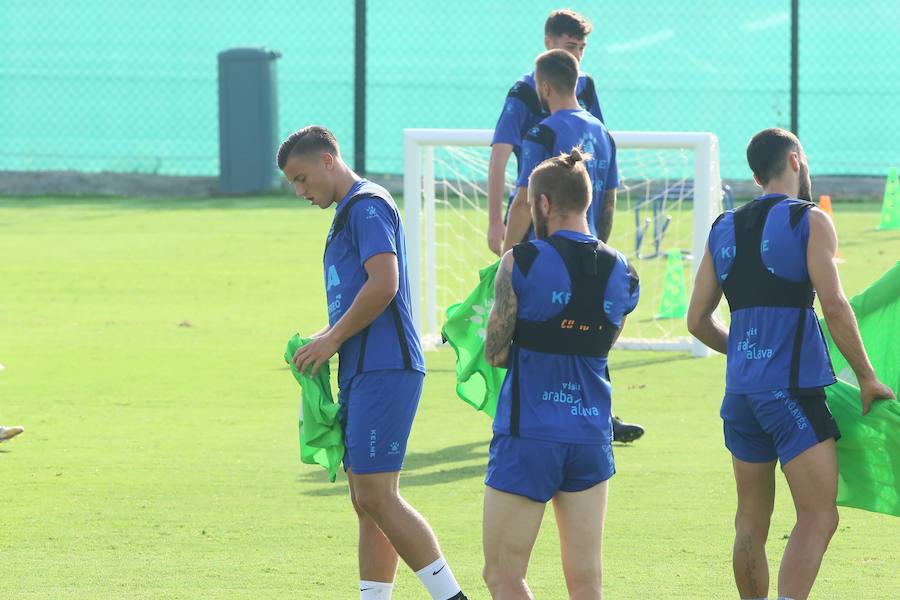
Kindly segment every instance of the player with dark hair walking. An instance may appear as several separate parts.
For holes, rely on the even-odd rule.
[[[751,138],[747,151],[748,163],[763,194],[741,208],[722,214],[712,227],[694,285],[687,321],[691,333],[711,348],[727,355],[726,386],[721,409],[726,447],[731,451],[738,498],[733,555],[734,576],[741,598],[766,598],[770,584],[765,548],[774,501],[776,463],[779,459],[795,504],[797,520],[784,553],[778,578],[778,598],[805,600],[812,587],[830,539],[838,526],[836,441],[841,436],[825,401],[824,388],[836,382],[812,300],[818,295],[829,330],[842,354],[847,358],[859,381],[863,415],[875,399],[894,397],[890,389],[877,380],[860,338],[855,317],[844,295],[834,260],[837,247],[836,231],[829,217],[810,202],[811,186],[806,156],[797,137],[782,129],[766,129]],[[724,292],[732,315],[729,330],[712,317]]]
[[[510,89],[494,131],[491,148],[488,179],[489,228],[487,234],[488,245],[493,252],[499,255],[506,235],[506,214],[513,199],[509,197],[504,211],[506,168],[511,155],[515,155],[517,162],[517,174],[521,174],[523,168],[521,153],[523,142],[528,132],[550,114],[549,110],[539,97],[535,75],[533,71],[522,76]],[[547,50],[564,50],[580,62],[593,26],[584,16],[567,9],[551,11],[544,25],[544,45]],[[594,82],[590,75],[578,72],[575,92],[576,102],[603,123],[603,117],[597,96]]]
[[[529,178],[533,170],[544,160],[577,147],[591,157],[583,162],[591,182],[590,201],[587,214],[589,231],[604,243],[609,239],[615,210],[618,175],[615,144],[604,124],[579,104],[577,89],[579,79],[578,60],[569,52],[559,49],[546,51],[536,58],[534,76],[539,100],[551,114],[529,130],[522,142],[520,172],[517,182],[517,190],[509,210],[504,251],[521,241],[535,237],[527,202]],[[624,422],[613,415],[614,441],[630,442],[640,438],[645,432],[640,425]]]

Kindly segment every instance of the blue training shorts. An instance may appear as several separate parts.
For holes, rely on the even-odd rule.
[[[840,439],[840,432],[825,401],[824,388],[790,392],[786,389],[750,394],[725,393],[720,413],[723,420],[725,444],[734,457],[745,462],[762,463],[780,459],[782,466],[809,448],[830,438]]]
[[[569,492],[583,491],[611,478],[616,471],[611,445],[568,444],[517,437],[506,434],[495,434],[491,442],[485,484],[497,490],[522,496],[538,502],[547,503],[558,491]]]
[[[356,374],[340,392],[339,397],[341,407],[339,417],[344,428],[344,441],[346,449],[343,461],[344,470],[352,469],[353,473],[360,474],[399,471],[402,467],[408,440],[423,386],[424,374],[413,370],[379,370]]]

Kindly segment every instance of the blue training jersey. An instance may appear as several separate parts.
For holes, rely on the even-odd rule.
[[[342,388],[358,373],[376,370],[408,368],[425,373],[425,367],[420,342],[412,323],[410,294],[407,272],[404,229],[397,208],[390,194],[384,188],[362,178],[354,184],[337,206],[333,223],[328,235],[324,256],[325,278],[329,323],[332,327],[351,305],[368,277],[364,265],[369,258],[382,253],[391,253],[397,256],[399,272],[399,289],[391,305],[365,329],[347,340],[339,349],[339,384]],[[335,225],[340,220],[346,219],[344,226],[335,231]],[[350,199],[359,195],[365,196],[350,206]],[[345,217],[341,215],[349,206],[349,212]]]
[[[604,124],[588,112],[582,109],[577,110],[565,109],[552,114],[530,130],[524,139],[522,151],[522,167],[517,183],[517,187],[527,187],[530,175],[540,163],[563,152],[568,153],[577,145],[593,156],[585,163],[592,185],[592,199],[588,211],[588,224],[592,233],[596,236],[598,223],[601,217],[605,191],[619,187],[615,145]],[[533,239],[531,232],[528,239]]]
[[[610,416],[611,400],[611,386],[605,357],[549,354],[516,347],[515,342],[510,352],[518,354],[521,367],[518,371],[520,400],[519,433],[520,437],[565,443],[588,444],[610,444],[612,437]],[[537,321],[547,320],[560,313],[568,302],[571,291],[571,281],[565,263],[559,253],[545,241],[535,240],[539,252],[526,276],[514,265],[512,273],[512,287],[517,297],[519,318]],[[624,317],[635,309],[640,294],[637,277],[622,254],[617,252],[617,259],[606,286],[602,309],[613,324],[620,328]],[[502,385],[493,426],[494,433],[509,434],[512,399],[511,369]],[[572,231],[558,231],[553,235],[584,243],[597,243],[596,237]]]
[[[542,105],[537,94],[534,72],[523,75],[512,87],[507,95],[502,112],[495,127],[492,144],[501,143],[511,144],[517,161],[517,175],[522,171],[521,148],[527,132],[550,115]],[[604,121],[594,82],[590,75],[581,73],[576,84],[576,94],[580,105],[602,122]]]
[[[726,392],[747,394],[790,388],[790,365],[795,352],[799,352],[799,388],[816,388],[834,384],[835,378],[822,332],[814,309],[762,306],[732,311],[727,355]],[[809,234],[808,212],[804,212],[795,222],[791,223],[790,206],[799,202],[787,197],[770,209],[763,229],[760,254],[765,267],[776,276],[792,282],[808,282],[807,249]],[[736,254],[733,211],[727,211],[714,226],[709,235],[708,246],[719,282],[726,281]],[[802,338],[794,341],[798,325],[802,326]],[[773,197],[766,195],[758,197],[755,201]]]

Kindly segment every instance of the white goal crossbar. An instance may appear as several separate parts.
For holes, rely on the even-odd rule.
[[[404,216],[407,241],[407,260],[414,324],[422,339],[439,339],[440,333],[437,317],[437,261],[435,243],[436,230],[434,148],[440,146],[490,146],[494,131],[487,129],[404,129]],[[692,273],[695,275],[704,252],[710,226],[721,210],[722,187],[719,174],[718,141],[714,134],[703,132],[645,132],[617,131],[611,133],[618,149],[683,149],[692,151],[694,156],[693,195]],[[691,351],[695,356],[709,356],[710,350],[695,338],[669,340],[620,340],[617,346],[639,349]],[[485,265],[472,265],[473,273]]]

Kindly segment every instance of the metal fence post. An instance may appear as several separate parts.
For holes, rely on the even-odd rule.
[[[799,84],[799,0],[791,0],[791,70],[790,93],[790,108],[791,130],[795,135],[798,135],[798,106]]]
[[[356,0],[355,5],[355,64],[354,87],[354,170],[361,175],[365,175],[366,169],[365,161],[366,141],[366,9],[366,0]]]

